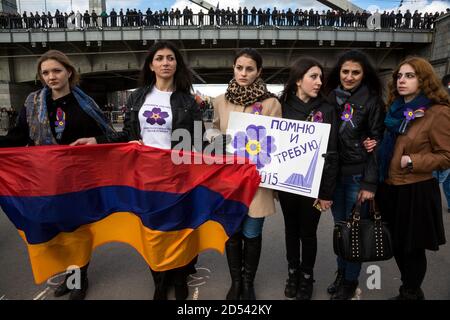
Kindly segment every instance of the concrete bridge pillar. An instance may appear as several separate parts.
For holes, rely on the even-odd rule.
[[[28,84],[15,82],[15,76],[13,60],[12,58],[0,58],[0,107],[12,107],[17,110],[21,108],[28,94],[39,87],[39,82],[36,86]]]

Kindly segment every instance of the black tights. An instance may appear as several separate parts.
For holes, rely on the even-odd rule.
[[[414,249],[413,251],[405,253],[400,251],[395,253],[394,257],[399,268],[401,274],[401,278],[403,286],[409,289],[419,289],[421,286],[425,276],[427,267],[427,261],[426,256],[425,249]]]
[[[321,213],[312,207],[315,199],[289,193],[279,192],[279,197],[284,217],[285,225],[286,252],[289,268],[299,268],[304,272],[312,275],[317,253],[317,229]],[[300,261],[300,242],[301,244],[301,264]]]

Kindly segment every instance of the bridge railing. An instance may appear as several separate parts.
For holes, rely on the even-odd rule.
[[[301,28],[320,27],[367,28],[367,20],[372,16],[368,15],[346,15],[330,16],[321,14],[291,15],[256,14],[240,15],[236,13],[232,14],[209,15],[205,14],[182,15],[178,16],[161,14],[118,16],[112,15],[94,18],[90,15],[85,17],[76,15],[53,17],[51,19],[47,16],[29,17],[12,16],[0,15],[0,29],[24,29],[28,30],[39,29],[75,29],[122,28],[170,28],[193,27],[222,27],[237,26],[241,27],[272,26],[292,27]],[[432,16],[416,18],[410,18],[378,15],[378,29],[419,29],[430,30],[434,29],[436,16]]]

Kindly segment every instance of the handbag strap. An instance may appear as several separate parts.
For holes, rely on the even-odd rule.
[[[381,215],[380,211],[379,211],[375,200],[373,199],[367,201],[369,201],[369,214],[373,215],[375,221],[381,220]]]
[[[352,224],[357,224],[361,218],[360,211],[361,213],[361,202],[358,200],[354,205],[352,210],[351,221],[352,219]]]
[[[369,216],[373,216],[374,220],[377,221],[381,220],[381,214],[379,210],[374,199],[370,199],[372,200],[365,200],[369,202]],[[353,223],[358,223],[361,219],[361,213],[360,215],[362,204],[360,200],[356,201],[352,211],[352,214],[351,219]]]

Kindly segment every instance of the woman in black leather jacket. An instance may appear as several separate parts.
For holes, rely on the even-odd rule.
[[[109,142],[125,142],[129,141],[164,149],[190,149],[193,145],[195,150],[201,152],[204,144],[203,140],[204,126],[202,120],[202,110],[191,94],[192,84],[192,76],[178,49],[170,42],[162,41],[154,44],[150,49],[141,72],[141,87],[134,91],[128,99],[123,131],[107,137]],[[184,267],[162,272],[158,272],[151,270],[155,285],[154,300],[167,300],[167,286],[172,283],[175,287],[175,296],[177,300],[185,300],[188,294],[187,279],[188,274],[195,272],[196,257],[191,263]],[[172,133],[178,129],[184,129],[185,134],[189,133],[191,139],[189,144],[181,138],[173,142]]]
[[[335,221],[347,220],[356,201],[364,202],[374,198],[378,180],[378,170],[376,152],[367,152],[363,144],[364,140],[381,140],[384,128],[384,108],[381,96],[381,83],[373,66],[362,52],[354,50],[344,53],[330,73],[325,89],[328,94],[329,101],[336,106],[339,122],[338,142],[339,162],[339,175],[333,201],[332,210]],[[361,263],[352,263],[337,257],[338,268],[336,280],[328,288],[332,300],[348,300],[354,296],[358,283],[358,279],[361,268]]]
[[[323,75],[323,69],[319,62],[311,58],[300,58],[293,63],[290,71],[290,75],[281,98],[283,118],[312,122],[327,123],[331,124],[325,163],[320,186],[318,199],[308,197],[286,192],[278,192],[285,223],[286,255],[288,262],[288,277],[285,289],[285,296],[299,300],[311,300],[314,280],[313,273],[317,252],[317,229],[322,211],[329,209],[332,203],[336,180],[338,167],[337,140],[338,121],[334,105],[329,104],[323,96],[321,91]]]

